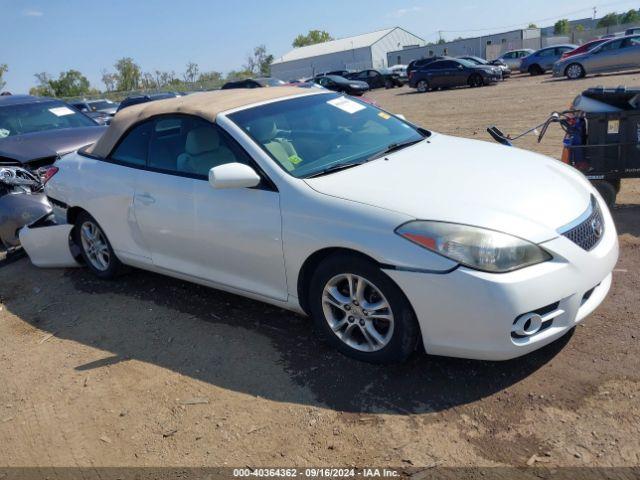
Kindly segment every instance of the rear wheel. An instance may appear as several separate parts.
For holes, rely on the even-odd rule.
[[[88,268],[97,276],[104,279],[110,279],[115,278],[123,266],[116,256],[111,245],[104,232],[95,219],[85,211],[78,215],[75,225],[74,232],[74,239]]]
[[[565,75],[570,79],[572,79],[572,80],[581,78],[585,76],[585,71],[583,67],[579,64],[577,63],[572,63],[567,67],[565,71]]]
[[[428,91],[430,87],[428,81],[424,80],[420,80],[417,84],[416,87],[418,92],[423,93],[427,92]]]
[[[539,65],[535,64],[536,65],[531,65],[528,70],[528,72],[531,76],[535,76],[540,75],[544,73],[544,71]]]
[[[615,206],[616,200],[617,195],[616,186],[610,182],[605,180],[595,180],[591,182],[600,194],[609,208],[613,208]]]
[[[468,85],[473,88],[476,87],[480,87],[484,85],[484,82],[482,76],[478,74],[473,74],[469,77],[468,81]]]
[[[412,307],[398,286],[372,262],[355,255],[336,255],[325,260],[314,273],[309,290],[309,306],[317,329],[327,342],[347,356],[371,363],[386,364],[402,362],[416,349],[419,335],[419,329]]]
[[[392,80],[390,79],[386,79],[384,85],[386,89],[389,89],[394,88],[394,84]]]

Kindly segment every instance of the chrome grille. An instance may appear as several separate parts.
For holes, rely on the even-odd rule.
[[[604,234],[605,225],[601,210],[595,198],[592,195],[590,206],[588,210],[576,220],[567,226],[563,227],[559,232],[564,236],[586,251],[590,251],[597,245]]]

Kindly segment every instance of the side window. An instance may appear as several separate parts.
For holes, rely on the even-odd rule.
[[[152,122],[146,122],[133,128],[119,144],[111,154],[110,159],[120,163],[138,166],[145,166],[148,152],[149,140],[151,130]]]
[[[206,178],[210,169],[223,164],[235,162],[248,163],[248,159],[224,132],[218,127],[202,119],[188,116],[172,116],[160,118],[155,121],[149,148],[149,166],[163,171],[201,176]]]
[[[615,50],[620,48],[622,43],[622,40],[618,40],[616,41],[611,41],[602,45],[600,51],[604,51]]]
[[[376,71],[373,70],[369,71],[368,75],[370,78],[374,78],[379,76],[380,74]]]
[[[551,48],[552,49],[543,50],[539,52],[537,56],[540,57],[547,57],[554,56],[555,52],[555,49]]]

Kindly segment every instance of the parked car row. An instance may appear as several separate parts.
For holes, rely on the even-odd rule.
[[[478,87],[495,83],[503,79],[502,69],[500,67],[467,60],[462,58],[450,58],[444,57],[427,62],[413,63],[409,65],[409,85],[422,93],[431,90],[463,86]]]

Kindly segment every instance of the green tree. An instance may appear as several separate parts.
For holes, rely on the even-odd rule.
[[[8,65],[6,64],[0,64],[0,90],[1,90],[5,87],[6,83],[7,82],[3,79],[4,75],[8,72]]]
[[[564,35],[568,34],[570,30],[569,26],[569,22],[568,19],[559,19],[554,25],[554,34],[559,35]]]
[[[198,64],[193,62],[188,62],[186,68],[186,70],[183,76],[186,83],[194,83],[198,77],[199,73],[199,68]]]
[[[51,75],[45,72],[35,73],[34,75],[38,83],[35,87],[30,88],[29,94],[37,96],[55,96],[55,93],[50,83],[52,79]]]
[[[101,73],[102,75],[101,79],[107,91],[110,92],[115,90],[117,86],[118,80],[118,74],[108,72],[106,69],[103,69]]]
[[[54,92],[55,96],[60,97],[68,97],[85,95],[91,91],[89,80],[79,71],[71,69],[65,72],[61,72],[57,80],[49,79],[49,83]]]
[[[326,42],[333,40],[331,36],[328,32],[321,30],[311,30],[305,35],[301,34],[296,37],[291,45],[295,48]]]
[[[618,25],[619,21],[619,15],[616,13],[611,12],[613,13],[609,13],[603,17],[598,21],[597,26],[599,28],[604,28],[612,26]]]
[[[443,38],[442,37],[437,41],[437,45],[439,45],[447,43],[447,41]]]
[[[637,10],[632,9],[627,12],[621,15],[619,21],[621,24],[636,23],[640,22],[640,12]]]
[[[137,89],[139,87],[141,78],[141,68],[129,57],[125,57],[118,60],[114,66],[117,72],[117,90],[122,91],[128,91]]]
[[[81,72],[73,69],[60,73],[58,79],[54,79],[51,75],[46,72],[38,73],[34,75],[38,82],[38,86],[30,88],[30,93],[41,96],[69,97],[80,96],[95,92],[96,91],[91,89],[89,81]]]
[[[265,45],[260,45],[255,47],[252,55],[247,56],[247,62],[245,66],[245,70],[259,75],[268,76],[270,73],[270,66],[274,59],[273,55],[267,53]]]
[[[220,86],[223,82],[222,73],[215,71],[211,71],[209,72],[204,72],[200,73],[197,81],[201,86],[205,86],[209,88]]]
[[[579,24],[575,26],[575,31],[578,32],[584,32],[585,30],[585,29],[584,25],[580,24]]]
[[[534,29],[539,27],[534,23],[531,23],[528,26],[528,28]]]
[[[253,76],[253,72],[249,71],[245,69],[246,70],[241,70],[237,71],[233,70],[228,73],[226,78],[225,81],[230,81],[241,80],[252,77]]]

